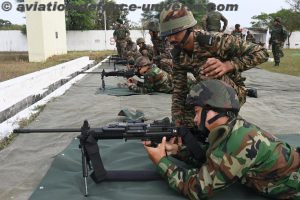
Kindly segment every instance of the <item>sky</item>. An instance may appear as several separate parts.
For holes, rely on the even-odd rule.
[[[238,11],[226,11],[220,12],[229,20],[229,27],[233,26],[238,23],[243,27],[250,27],[251,17],[260,14],[261,12],[270,13],[275,12],[283,8],[289,8],[289,6],[285,0],[268,0],[264,1],[260,0],[210,0],[218,5],[219,4],[238,4],[239,6]],[[0,0],[0,4],[1,6],[3,2],[8,1],[13,4],[13,9],[7,12],[3,11],[0,7],[0,19],[8,20],[15,24],[25,24],[26,22],[25,17],[24,19],[25,14],[15,10],[17,6],[16,0]],[[128,1],[122,0],[116,0],[117,3],[134,4],[138,6],[142,6],[142,4],[155,4],[161,2],[161,0],[132,0]],[[128,17],[131,21],[139,23],[141,18],[141,9],[136,11],[130,11]]]

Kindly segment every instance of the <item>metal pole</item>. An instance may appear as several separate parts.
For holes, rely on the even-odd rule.
[[[105,36],[105,50],[107,50],[107,44],[106,31],[106,12],[105,10],[103,14],[104,16],[104,22]]]

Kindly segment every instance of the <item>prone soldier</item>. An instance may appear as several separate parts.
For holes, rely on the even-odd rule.
[[[145,42],[144,38],[138,38],[136,41],[136,43],[139,47],[139,52],[144,56],[148,57],[150,61],[152,61],[154,53],[153,51],[153,47],[151,45],[147,45]]]
[[[211,196],[216,192],[226,188],[234,183],[238,182],[269,198],[280,199],[300,199],[300,148],[295,148],[284,142],[267,132],[241,118],[238,114],[240,107],[237,95],[234,89],[222,81],[218,80],[206,80],[194,86],[188,95],[187,102],[193,106],[195,110],[194,124],[199,128],[197,133],[193,134],[185,127],[179,128],[178,132],[183,142],[174,143],[174,138],[167,142],[165,137],[157,148],[149,147],[147,142],[143,142],[150,158],[157,167],[158,172],[167,182],[171,188],[181,193],[190,199],[194,200],[205,199]],[[168,154],[190,165],[189,169],[180,167],[166,156]],[[193,141],[199,141],[198,137],[203,135],[207,136],[208,144],[205,149]],[[201,157],[198,155],[206,155]]]

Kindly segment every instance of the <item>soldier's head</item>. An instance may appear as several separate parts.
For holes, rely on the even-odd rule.
[[[128,37],[126,38],[127,44],[132,44],[133,42],[131,38],[132,37]]]
[[[141,48],[145,45],[145,41],[144,38],[139,38],[136,40],[136,44]]]
[[[119,18],[115,21],[118,22],[116,23],[123,24],[123,20],[120,18]]]
[[[137,58],[135,62],[135,66],[140,75],[142,75],[142,76],[146,73],[151,69],[152,64],[148,57],[142,56],[141,56]]]
[[[281,24],[281,18],[280,17],[276,17],[274,20],[274,24],[277,25]]]
[[[158,37],[159,29],[159,22],[157,20],[153,20],[149,22],[148,25],[149,33],[152,38],[154,38]]]
[[[235,24],[235,28],[236,30],[240,30],[240,24]]]
[[[128,58],[128,66],[127,64],[128,69],[134,69],[135,67],[135,61],[133,57],[134,56],[132,56]]]
[[[233,120],[237,117],[240,107],[239,101],[236,93],[234,89],[223,81],[218,80],[210,80],[202,81],[191,88],[190,92],[187,97],[187,104],[194,106],[195,112],[195,116],[194,121],[195,125],[199,128],[202,133],[207,134],[214,128],[221,125]]]
[[[180,49],[178,48],[183,48],[187,50],[192,50],[193,46],[193,34],[189,34],[193,31],[193,28],[197,23],[191,11],[188,11],[187,6],[184,5],[180,3],[174,3],[169,6],[166,6],[162,11],[160,15],[160,37],[167,37],[168,41],[174,46],[174,48]]]

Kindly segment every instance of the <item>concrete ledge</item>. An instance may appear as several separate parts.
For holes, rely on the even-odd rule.
[[[93,66],[93,61],[90,61],[88,57],[82,57],[77,59],[64,63],[42,70],[6,81],[0,84],[0,123],[6,120],[15,115],[15,114],[28,107],[40,100],[55,90],[69,81],[76,76],[77,76],[79,71],[86,70]]]

